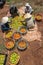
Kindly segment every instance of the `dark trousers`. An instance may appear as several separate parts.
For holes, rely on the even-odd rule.
[[[2,32],[7,32],[10,28],[8,24],[8,23],[1,25],[1,28]]]

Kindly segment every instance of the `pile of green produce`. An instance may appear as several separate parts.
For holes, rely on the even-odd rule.
[[[16,17],[12,19],[12,21],[9,25],[10,27],[17,30],[18,28],[19,27],[23,25],[21,21],[23,20],[22,16],[16,16]]]
[[[0,54],[0,65],[4,65],[5,57],[5,55]]]
[[[12,31],[8,31],[10,32],[6,33],[5,37],[7,38],[11,38],[13,33]]]
[[[19,54],[18,54],[15,52],[11,54],[10,59],[11,64],[15,64],[16,65],[19,61],[20,57]]]

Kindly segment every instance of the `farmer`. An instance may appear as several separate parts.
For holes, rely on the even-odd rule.
[[[30,3],[26,3],[25,8],[25,13],[30,13],[30,15],[33,11],[32,7],[28,4]]]
[[[34,28],[34,24],[35,26],[34,21],[31,14],[30,13],[26,13],[24,17],[25,18],[24,22],[25,22],[27,28],[29,29]]]
[[[10,9],[10,13],[13,18],[17,15],[18,15],[18,10],[16,6],[15,5],[11,5]]]
[[[1,27],[1,29],[3,33],[6,32],[11,29],[9,26],[8,21],[9,23],[9,20],[7,16],[6,16],[2,18]]]

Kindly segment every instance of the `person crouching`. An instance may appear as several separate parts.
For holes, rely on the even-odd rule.
[[[13,18],[18,15],[19,15],[18,12],[18,10],[16,6],[15,5],[11,5],[10,9],[9,10],[12,18],[13,16]]]
[[[31,14],[30,13],[26,13],[28,14],[25,14],[24,18],[25,18],[24,22],[26,23],[26,27],[29,29],[30,29],[34,28],[35,24]]]
[[[3,17],[1,23],[1,29],[3,33],[8,31],[12,28],[10,28],[8,23],[9,23],[7,15],[6,17]]]
[[[25,13],[28,13],[32,14],[33,12],[33,10],[29,3],[26,3],[25,8]]]

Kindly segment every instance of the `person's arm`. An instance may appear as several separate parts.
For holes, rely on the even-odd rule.
[[[10,23],[12,20],[13,19],[9,17],[8,19],[8,23]]]
[[[34,11],[31,6],[29,6],[30,14]]]

